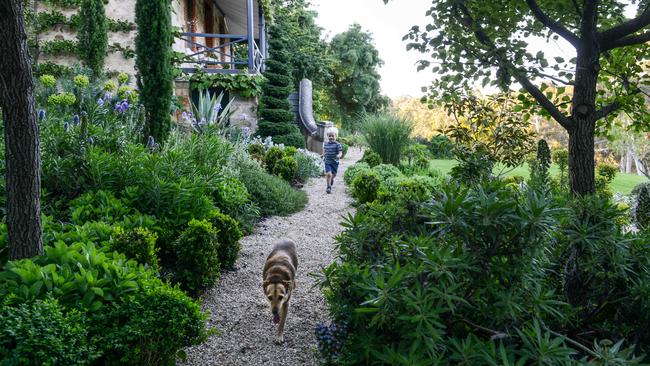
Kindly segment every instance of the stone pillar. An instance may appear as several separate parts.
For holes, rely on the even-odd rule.
[[[334,123],[327,121],[316,121],[317,129],[317,133],[312,136],[307,136],[307,148],[311,151],[319,154],[323,154],[323,143],[325,139],[325,131],[330,127],[334,127]]]

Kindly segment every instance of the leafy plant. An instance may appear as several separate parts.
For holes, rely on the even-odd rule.
[[[364,162],[358,162],[348,167],[344,173],[344,180],[345,184],[349,187],[352,187],[352,183],[357,174],[361,172],[361,171],[368,170],[370,169],[370,165],[368,163]]]
[[[366,163],[369,167],[373,167],[383,163],[380,155],[372,149],[368,149],[364,151],[364,154],[361,160],[361,162]]]
[[[43,300],[39,299],[31,303],[24,303],[14,307],[8,306],[0,307],[0,357],[3,365],[80,365],[88,365],[100,355],[88,337],[88,321],[80,311],[64,309],[56,300],[50,298]]]
[[[118,226],[113,233],[109,245],[110,249],[125,254],[127,258],[132,259],[141,264],[147,265],[157,272],[159,269],[156,244],[157,235],[146,229],[141,227],[136,228],[126,231]]]
[[[381,184],[381,176],[372,170],[365,170],[358,173],[354,178],[352,182],[352,196],[360,203],[366,203],[374,201],[377,197],[378,190]]]
[[[200,90],[198,104],[192,103],[192,110],[198,122],[193,128],[199,132],[203,131],[205,126],[213,126],[221,135],[225,134],[228,121],[232,113],[231,106],[233,99],[228,102],[225,106],[222,105],[223,93],[218,95],[212,94],[207,90]]]
[[[194,294],[197,294],[215,284],[220,275],[219,249],[218,234],[211,223],[205,220],[191,220],[187,227],[173,243],[173,247],[176,257],[176,261],[174,271],[174,279],[185,289]]]
[[[239,223],[227,215],[216,212],[211,220],[213,226],[217,233],[219,244],[218,252],[219,262],[223,269],[233,269],[240,250],[239,240],[243,237],[243,234],[239,228]]]
[[[370,148],[379,154],[383,163],[389,163],[395,165],[399,164],[404,151],[410,143],[410,135],[412,130],[412,126],[410,121],[401,117],[388,114],[379,114],[375,115],[366,115],[361,123],[361,130]]]
[[[274,174],[280,177],[284,180],[288,182],[293,181],[298,169],[298,165],[295,158],[291,156],[285,156],[276,163],[274,167]]]

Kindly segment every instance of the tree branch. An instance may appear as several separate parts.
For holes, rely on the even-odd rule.
[[[536,0],[526,0],[527,4],[533,13],[536,19],[554,32],[562,37],[575,47],[577,48],[579,44],[579,38],[573,33],[560,23],[553,20],[549,18],[547,14],[540,8]]]
[[[606,105],[600,109],[594,112],[595,120],[598,120],[605,117],[620,108],[621,108],[621,104],[616,101]]]
[[[650,41],[650,32],[646,32],[638,35],[633,35],[625,37],[609,42],[604,43],[601,47],[602,52],[610,50],[616,48],[627,46],[642,44]]]
[[[647,5],[643,12],[637,17],[622,23],[609,29],[599,33],[599,36],[601,43],[603,49],[611,49],[616,47],[609,46],[610,44],[620,40],[625,37],[631,35],[640,30],[650,25],[650,7]]]
[[[562,84],[567,85],[573,85],[575,84],[571,81],[564,80],[558,77],[544,73],[540,72],[536,70],[530,70],[529,73],[532,73],[536,75],[548,78]]]
[[[541,90],[531,83],[524,73],[516,69],[508,60],[506,56],[499,51],[494,43],[482,28],[473,18],[469,10],[465,5],[463,0],[458,0],[455,5],[462,14],[458,16],[461,23],[474,32],[479,42],[495,53],[499,65],[513,71],[513,76],[536,101],[564,128],[568,131],[573,128],[573,123],[571,119],[566,116],[545,96]]]
[[[503,54],[499,51],[494,43],[480,25],[474,19],[462,0],[455,3],[462,16],[459,13],[459,19],[463,25],[472,30],[480,43],[494,51],[500,67],[504,67],[512,71],[513,76],[540,105],[563,127],[568,131],[573,128],[573,122],[566,116],[546,97],[542,91],[530,82],[523,72],[521,72],[514,67]]]

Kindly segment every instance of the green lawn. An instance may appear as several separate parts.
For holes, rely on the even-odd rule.
[[[630,174],[618,173],[611,185],[612,191],[624,194],[629,194],[633,187],[640,183],[647,181],[647,178],[634,174]],[[443,173],[448,174],[452,167],[456,165],[456,161],[447,159],[435,159],[431,161],[431,167],[437,169]],[[503,175],[508,176],[520,175],[527,179],[529,176],[529,170],[526,164],[510,170],[503,170]],[[555,164],[553,164],[550,171],[553,176],[559,174],[559,170]],[[497,166],[494,170],[494,174],[499,174],[502,170],[502,166]]]

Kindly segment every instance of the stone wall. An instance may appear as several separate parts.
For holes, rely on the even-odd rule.
[[[235,96],[231,106],[233,113],[230,119],[230,122],[232,126],[249,127],[253,133],[257,128],[257,114],[258,102],[257,98],[244,98],[237,96]]]

